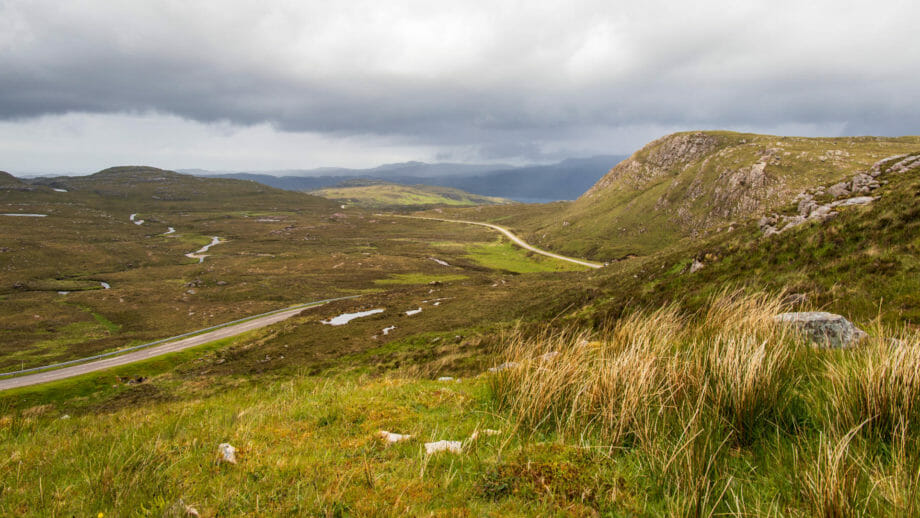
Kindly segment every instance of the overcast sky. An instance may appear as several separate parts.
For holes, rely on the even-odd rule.
[[[677,130],[721,128],[797,135],[920,134],[920,3],[914,0],[836,1],[557,1],[371,1],[0,0],[0,169],[16,174],[92,172],[116,164],[147,164],[167,168],[258,170],[328,166],[362,167],[406,160],[523,163],[553,161],[571,156],[630,153],[649,140]]]

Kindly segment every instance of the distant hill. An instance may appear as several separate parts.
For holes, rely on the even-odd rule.
[[[90,193],[112,200],[151,200],[168,204],[192,202],[198,207],[238,207],[242,202],[264,206],[281,205],[291,208],[333,208],[335,204],[325,199],[304,193],[295,193],[248,181],[220,178],[204,178],[146,166],[120,166],[106,169],[87,176],[42,178],[32,179],[31,184],[63,189],[75,193]]]
[[[465,206],[504,204],[513,203],[506,199],[473,194],[454,188],[423,185],[403,185],[371,180],[350,180],[342,183],[338,186],[312,191],[315,195],[345,203],[371,208],[410,207],[427,207],[439,205]]]
[[[28,189],[29,185],[21,180],[6,172],[0,170],[0,189],[13,190],[19,190]]]
[[[501,165],[431,164],[419,162],[386,165],[368,169],[329,168],[293,171],[279,171],[268,173],[212,173],[201,170],[186,170],[193,175],[251,180],[280,189],[310,191],[335,186],[343,181],[361,179],[378,180],[406,185],[425,185],[451,187],[479,195],[500,197],[525,202],[545,202],[578,198],[611,168],[625,157],[609,155],[565,160],[556,164],[520,167]]]

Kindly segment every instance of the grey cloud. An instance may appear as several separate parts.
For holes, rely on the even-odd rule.
[[[542,157],[556,143],[575,140],[602,127],[774,127],[791,124],[840,125],[849,133],[904,134],[920,129],[920,52],[909,38],[920,8],[905,1],[882,6],[854,3],[845,11],[835,2],[808,3],[764,2],[738,7],[731,3],[701,3],[692,10],[669,3],[587,2],[569,10],[552,3],[528,3],[527,12],[515,17],[510,5],[459,3],[440,12],[427,4],[408,2],[391,9],[354,2],[289,11],[279,2],[254,12],[246,3],[222,2],[226,14],[194,5],[186,10],[167,3],[126,4],[110,14],[111,2],[84,2],[79,11],[50,2],[0,1],[0,29],[8,34],[0,37],[0,118],[9,120],[72,112],[105,113],[156,111],[204,122],[225,121],[245,125],[267,122],[284,131],[307,131],[338,135],[383,135],[434,146],[477,146],[483,158]],[[872,28],[858,25],[869,11],[879,16]],[[376,23],[375,15],[391,23]]]

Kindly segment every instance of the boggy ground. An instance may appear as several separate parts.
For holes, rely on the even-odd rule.
[[[46,218],[6,217],[0,222],[0,371],[58,362],[156,339],[303,302],[345,295],[398,291],[435,282],[463,286],[467,292],[454,297],[469,306],[495,282],[522,272],[570,270],[567,265],[520,251],[487,230],[474,227],[417,222],[356,209],[343,209],[322,199],[298,193],[273,192],[264,199],[254,197],[234,208],[209,200],[169,201],[134,194],[123,200],[115,193],[78,190],[63,193],[37,187],[35,191],[1,191],[2,211],[48,214]],[[212,236],[220,236],[221,243],[212,247],[203,263],[184,255],[210,242]],[[479,315],[490,306],[459,310],[462,314]],[[132,214],[145,223],[137,225],[128,218]],[[446,302],[439,312],[451,313]],[[101,281],[112,287],[103,290]]]

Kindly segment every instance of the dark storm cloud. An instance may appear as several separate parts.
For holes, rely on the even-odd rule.
[[[305,4],[274,2],[258,9],[247,2],[80,2],[76,3],[1,1],[0,12],[0,119],[13,120],[65,113],[161,112],[203,122],[227,121],[242,125],[268,123],[283,131],[390,136],[432,147],[474,146],[482,158],[539,157],[586,136],[635,127],[773,128],[793,125],[838,126],[848,133],[903,134],[920,132],[920,52],[911,31],[920,10],[913,2],[860,3],[818,2],[803,6],[792,2],[675,4],[664,2],[505,3],[469,2],[437,7],[421,2],[388,3],[356,2]]]

